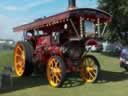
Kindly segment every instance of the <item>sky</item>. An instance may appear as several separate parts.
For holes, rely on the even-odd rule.
[[[50,16],[58,13],[67,10],[68,4],[68,0],[1,0],[0,5],[0,39],[12,39],[18,41],[16,40],[20,40],[24,37],[22,37],[22,33],[19,33],[13,32],[13,28],[17,26],[25,24],[31,22],[36,19],[39,18],[46,16]],[[97,0],[76,0],[77,2],[77,7],[82,8],[80,7],[96,8],[97,6]]]

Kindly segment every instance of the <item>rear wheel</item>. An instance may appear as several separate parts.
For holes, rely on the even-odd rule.
[[[33,71],[32,58],[32,50],[33,50],[31,45],[27,42],[18,42],[16,45],[14,52],[14,66],[16,74],[18,77],[26,76],[31,75]]]
[[[99,63],[95,57],[91,55],[86,55],[88,56],[84,56],[82,59],[80,66],[80,75],[83,80],[87,83],[95,83],[97,80],[99,76],[100,68],[100,67]]]
[[[54,56],[52,57],[48,60],[47,69],[47,76],[49,84],[53,87],[60,87],[62,84],[64,80],[66,72],[65,74],[65,65],[62,59],[60,59],[62,58],[58,56]]]

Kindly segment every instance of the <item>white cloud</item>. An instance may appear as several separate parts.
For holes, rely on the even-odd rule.
[[[10,17],[6,15],[2,14],[0,14],[0,38],[7,39],[11,39],[18,40],[22,38],[22,33],[19,33],[13,32],[13,27],[15,27],[19,25],[21,25],[25,23],[29,22],[34,19],[32,18],[34,17],[28,16],[24,16],[24,18],[18,18]],[[15,5],[11,5],[11,4],[7,6],[0,6],[0,9],[4,9],[6,11],[24,11],[32,9],[34,7],[38,7],[36,6],[42,5],[53,1],[55,0],[37,0],[34,2],[32,2],[28,4],[27,2],[26,5],[21,6]]]
[[[56,0],[37,0],[34,2],[29,3],[31,4],[27,4],[23,6],[12,5],[4,6],[0,9],[3,9],[9,11],[22,11],[29,10],[40,5],[42,5]]]
[[[20,10],[19,9],[17,6],[7,6],[2,8],[5,10],[12,11]]]
[[[24,23],[28,21],[24,19],[20,20],[18,20],[14,18],[13,18],[3,15],[0,14],[0,38],[5,39],[12,39],[18,41],[16,40],[21,40],[22,38],[22,33],[17,33],[19,32],[15,33],[17,32],[13,32],[13,27],[17,27],[15,26],[22,24],[20,23]]]
[[[2,32],[5,28],[6,30],[6,26],[4,26],[8,23],[6,23],[8,19],[9,21],[9,17],[7,16],[5,16],[0,14],[0,23],[1,21],[0,26],[0,32]]]

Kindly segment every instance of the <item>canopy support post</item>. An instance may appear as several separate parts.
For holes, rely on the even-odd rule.
[[[82,38],[79,36],[79,34],[75,25],[71,19],[69,19],[72,26],[78,38]]]
[[[106,22],[105,25],[101,34],[101,36],[103,36],[105,32],[106,28],[108,24]]]
[[[84,35],[84,32],[83,27],[84,29],[83,24],[83,20],[84,20],[81,16],[80,19],[80,35],[82,39]]]
[[[97,18],[98,30],[98,36],[99,38],[101,34],[100,33],[100,18]]]

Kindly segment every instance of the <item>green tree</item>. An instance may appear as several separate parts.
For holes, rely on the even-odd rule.
[[[128,0],[98,0],[98,8],[106,11],[112,15],[112,22],[109,27],[110,32],[113,32],[113,35],[116,35],[113,39],[117,37],[120,37],[120,40],[126,39],[122,36],[122,34],[120,33],[124,32],[128,32],[128,26],[127,28],[128,24]]]

